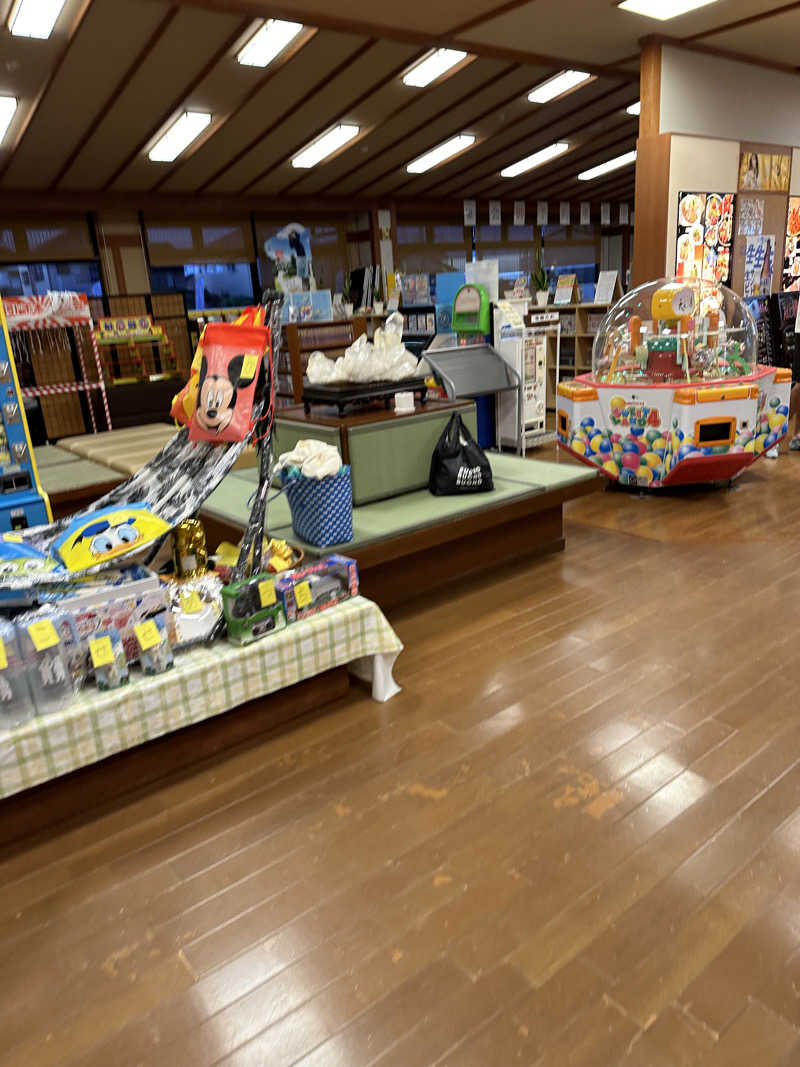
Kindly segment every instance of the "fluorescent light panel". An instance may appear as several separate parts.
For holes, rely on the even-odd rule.
[[[237,54],[239,64],[263,68],[267,66],[294,40],[304,27],[301,23],[272,19],[268,19],[255,33]]]
[[[633,116],[640,116],[641,112],[641,102],[640,100],[626,108],[627,114]]]
[[[406,169],[410,173],[423,173],[433,168],[472,146],[477,139],[474,135],[461,134],[454,137],[441,144],[408,164]]]
[[[185,111],[151,148],[148,154],[150,160],[156,162],[172,162],[207,128],[211,121],[211,114],[206,112],[192,111]]]
[[[533,154],[518,162],[503,169],[500,173],[501,177],[512,178],[531,170],[561,155],[569,149],[569,143],[558,142],[551,145]]]
[[[32,38],[45,39],[49,37],[65,4],[66,0],[20,0],[12,9],[8,25],[12,35]]]
[[[421,60],[407,71],[403,76],[402,80],[404,84],[416,87],[425,87],[444,75],[450,69],[465,59],[468,53],[464,51],[443,48],[439,48]]]
[[[584,82],[591,78],[590,74],[582,71],[574,70],[565,70],[538,85],[528,94],[528,100],[533,103],[546,103],[575,89]]]
[[[0,144],[4,139],[10,124],[17,110],[18,100],[14,97],[4,95],[0,97]]]
[[[669,20],[710,4],[718,0],[621,0],[618,6],[623,10],[661,21]]]
[[[291,163],[293,168],[312,168],[351,140],[359,133],[360,127],[352,124],[339,124],[319,137],[303,148],[299,154],[292,159]]]
[[[637,154],[635,150],[629,152],[583,172],[579,173],[578,179],[582,181],[590,181],[594,179],[630,164],[636,160]]]

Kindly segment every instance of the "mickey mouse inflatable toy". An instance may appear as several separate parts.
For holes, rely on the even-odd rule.
[[[244,368],[245,356],[240,354],[235,356],[228,362],[226,372],[210,374],[207,358],[203,356],[199,378],[199,388],[195,419],[200,428],[210,434],[221,434],[230,424],[236,406],[237,390],[252,385],[254,378],[254,372],[250,367]]]

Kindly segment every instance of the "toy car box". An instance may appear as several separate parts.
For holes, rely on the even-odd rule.
[[[237,645],[245,645],[285,628],[286,622],[283,605],[278,595],[273,573],[262,573],[222,587],[223,612],[226,620],[229,641]]]
[[[306,618],[358,594],[358,571],[355,559],[336,554],[332,554],[316,562],[296,568],[280,576],[275,584],[283,605],[286,618],[289,623]]]

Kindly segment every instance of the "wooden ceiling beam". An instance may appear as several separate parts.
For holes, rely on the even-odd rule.
[[[258,79],[245,94],[236,106],[214,126],[213,135],[217,134],[227,123],[240,114],[251,101],[283,68],[288,63],[298,55],[306,45],[310,43],[319,31],[315,28],[308,28],[301,33],[284,51],[269,64],[263,76]],[[190,157],[181,156],[175,163],[151,188],[151,192],[156,192],[180,170]]]
[[[246,30],[251,20],[247,18],[239,22],[234,32],[229,35],[189,83],[171,102],[149,129],[147,134],[123,160],[103,186],[104,191],[110,189],[128,168],[145,149],[150,142],[186,100],[209,75],[214,68],[230,50]]]
[[[510,49],[459,38],[457,34],[423,32],[398,24],[399,20],[377,24],[366,19],[340,15],[333,3],[307,16],[307,24],[336,31],[383,38],[428,47],[449,47],[488,57],[557,68],[573,67],[579,62],[574,59],[518,49]],[[266,3],[262,0],[181,0],[185,4],[228,13],[238,11],[251,17],[272,17],[296,20],[300,17],[296,9],[290,6],[284,6],[277,0]],[[613,64],[593,64],[580,61],[580,68],[590,73],[626,81],[638,80],[638,74]]]
[[[276,129],[298,108],[306,103],[323,88],[326,83],[347,69],[352,63],[376,44],[376,40],[368,39],[362,43],[329,73],[325,75],[318,81],[300,98],[291,102],[276,119],[258,133],[197,188],[196,193],[204,192],[228,170],[235,165]]]
[[[511,64],[497,75],[492,75],[464,96],[442,108],[426,118],[425,122],[420,123],[408,130],[403,131],[403,138],[412,137],[475,95],[480,93],[491,84],[505,77],[519,68],[517,64]],[[381,120],[383,124],[396,121],[404,111],[417,105],[422,95],[433,92],[437,86],[438,82],[423,88],[418,96],[413,97],[390,113]],[[325,193],[360,169],[362,164],[359,162],[347,171],[339,175],[328,184],[320,189],[320,193]],[[370,156],[370,164],[396,148],[396,141]],[[520,94],[514,93],[499,103],[497,107],[509,106]],[[397,168],[393,167],[372,180],[377,182]],[[483,113],[483,115],[490,114],[493,108]],[[482,115],[472,121],[480,121]]]
[[[535,141],[537,137],[546,134],[546,143],[552,143],[560,138],[574,136],[626,107],[625,98],[619,103],[575,127],[565,130],[561,124],[584,113],[588,107],[604,103],[620,93],[620,86],[598,96],[590,102],[577,105],[554,120],[539,123],[536,127],[499,150],[500,159],[495,153],[491,168],[487,167],[481,174],[465,179],[463,183],[448,191],[448,195],[459,196],[474,188],[476,182],[480,183],[499,173],[501,168],[514,160],[514,155],[523,150],[529,154],[536,150]],[[453,181],[451,177],[427,187],[424,192],[436,195],[436,189]],[[502,133],[537,116],[524,116],[505,126]]]
[[[101,108],[89,124],[83,134],[73,148],[51,183],[51,190],[59,185],[102,122],[106,117],[131,79],[177,15],[180,9],[179,4],[173,4],[167,11],[150,36],[126,69]]]
[[[66,39],[45,79],[41,89],[30,106],[13,142],[6,158],[0,168],[0,181],[4,177],[16,152],[19,148],[31,125],[41,104],[49,92],[69,52],[71,45],[83,25],[94,0],[83,0],[70,27]]]
[[[425,53],[421,50],[391,71],[377,82],[372,84],[356,98],[350,102],[346,108],[340,110],[340,114],[345,116],[352,113],[366,100],[397,78],[410,66],[417,62]],[[257,184],[272,171],[287,162],[305,146],[320,136],[330,127],[333,120],[329,119],[326,123],[318,127],[311,134],[304,137],[302,141],[295,142],[294,146],[279,159],[264,170],[241,191],[243,192]],[[279,191],[279,196],[289,192],[294,183],[292,182]]]

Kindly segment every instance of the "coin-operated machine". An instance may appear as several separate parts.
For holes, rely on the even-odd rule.
[[[34,456],[4,310],[0,300],[0,411],[2,415],[0,422],[0,532],[6,533],[48,523],[53,520],[48,497],[40,485]]]

